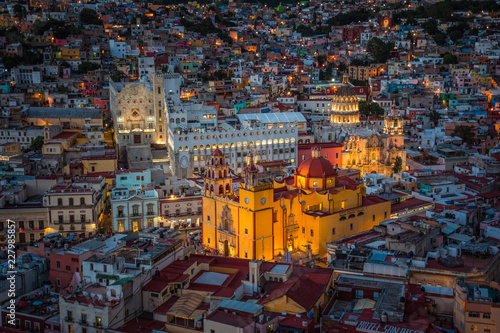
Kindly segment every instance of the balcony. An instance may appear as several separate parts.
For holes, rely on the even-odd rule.
[[[89,326],[89,322],[88,324],[87,320],[80,320],[79,323],[79,325],[84,326]]]
[[[73,323],[74,321],[75,320],[71,317],[65,317],[65,321],[68,322],[69,322]]]

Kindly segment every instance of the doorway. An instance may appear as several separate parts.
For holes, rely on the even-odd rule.
[[[140,144],[141,142],[141,135],[139,134],[134,134],[134,144]]]

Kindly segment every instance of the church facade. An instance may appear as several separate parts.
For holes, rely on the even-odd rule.
[[[213,151],[209,165],[206,168],[203,203],[203,242],[206,247],[216,250],[224,255],[252,259],[261,259],[270,260],[287,252],[301,251],[313,255],[325,256],[328,242],[368,230],[390,217],[390,202],[379,198],[365,195],[364,185],[358,183],[347,177],[338,177],[336,170],[331,163],[322,156],[318,148],[314,148],[311,157],[300,164],[294,175],[279,182],[263,178],[259,175],[251,154],[245,172],[244,182],[240,184],[237,192],[233,191],[232,180],[229,175],[228,164],[219,150]]]
[[[352,168],[361,170],[361,175],[369,173],[378,173],[390,178],[393,174],[396,162],[400,157],[402,170],[406,170],[406,154],[404,147],[403,119],[399,116],[394,104],[390,112],[384,118],[384,126],[381,128],[377,126],[361,126],[359,120],[359,101],[355,92],[349,84],[348,79],[344,77],[344,86],[337,89],[332,100],[333,104],[329,123],[313,124],[313,130],[316,142],[338,142],[344,145],[342,152],[342,168]]]

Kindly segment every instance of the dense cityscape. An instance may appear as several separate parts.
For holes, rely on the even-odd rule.
[[[500,88],[500,0],[393,0],[309,1],[247,0],[189,1],[164,0],[134,1],[0,0],[0,218],[0,333],[268,333],[272,332],[337,333],[500,333]]]

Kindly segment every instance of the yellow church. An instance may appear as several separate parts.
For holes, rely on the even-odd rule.
[[[285,251],[292,252],[299,251],[308,252],[321,257],[326,255],[326,243],[368,230],[390,217],[390,202],[374,196],[367,196],[363,185],[347,177],[338,177],[336,170],[329,161],[322,157],[319,148],[313,148],[312,156],[301,163],[294,175],[280,182],[269,179],[259,173],[251,154],[245,172],[244,182],[240,183],[237,191],[233,191],[229,168],[220,149],[214,150],[205,172],[203,206],[203,243],[205,247],[217,251],[223,255],[243,258],[271,260],[276,256],[284,255]]]

